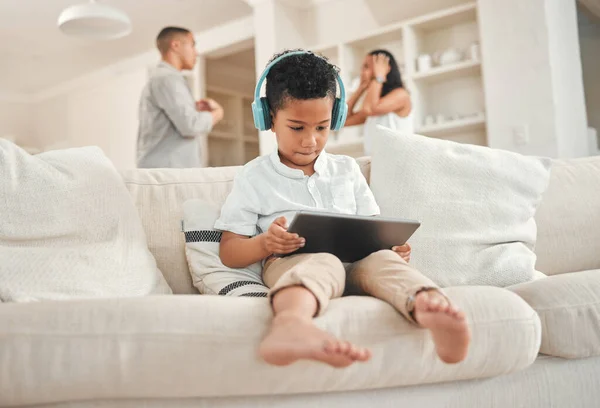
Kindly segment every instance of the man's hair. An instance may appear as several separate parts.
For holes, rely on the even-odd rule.
[[[171,42],[175,36],[180,35],[186,35],[192,32],[187,29],[173,26],[169,26],[162,29],[159,33],[156,39],[156,44],[159,51],[163,54],[169,50]]]
[[[270,70],[266,78],[266,95],[271,111],[275,114],[279,109],[283,108],[286,102],[291,99],[307,100],[328,97],[334,99],[336,94],[336,80],[339,69],[322,56],[318,56],[312,53],[291,55],[276,63]],[[281,56],[294,51],[305,51],[303,50],[286,50],[281,53],[274,55],[270,62]]]

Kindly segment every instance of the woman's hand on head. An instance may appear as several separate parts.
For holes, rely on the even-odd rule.
[[[372,55],[373,59],[373,72],[375,77],[386,77],[389,72],[391,68],[390,64],[390,60],[388,56],[382,53],[378,54]]]

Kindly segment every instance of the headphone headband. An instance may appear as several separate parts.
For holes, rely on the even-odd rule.
[[[254,101],[252,106],[256,129],[263,130],[268,129],[270,123],[268,105],[266,98],[260,98],[260,92],[263,84],[271,68],[281,60],[290,56],[308,54],[322,59],[331,65],[326,59],[309,51],[300,50],[289,52],[279,56],[268,64],[258,80],[255,88]],[[332,114],[332,130],[339,130],[344,124],[347,112],[346,97],[345,87],[338,73],[336,71],[336,79],[340,92],[340,98],[334,97],[334,108]]]
[[[260,91],[262,87],[263,82],[265,81],[270,69],[280,61],[290,56],[297,55],[309,54],[322,59],[332,66],[331,63],[320,56],[310,51],[305,51],[292,51],[279,56],[268,64],[259,79],[256,86],[255,91],[254,99],[259,101],[260,97]],[[340,99],[345,102],[346,95],[345,88],[341,79],[338,73],[336,71],[336,79],[338,83],[340,90]]]

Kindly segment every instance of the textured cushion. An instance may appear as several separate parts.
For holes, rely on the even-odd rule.
[[[219,207],[213,203],[202,199],[190,199],[183,204],[183,228],[186,239],[186,255],[194,286],[203,294],[235,296],[243,296],[266,297],[268,289],[263,283],[261,277],[261,264],[257,263],[247,268],[234,269],[224,266],[219,256],[219,248],[221,236],[221,232],[214,229],[215,222],[219,216]]]
[[[538,257],[536,265],[537,269],[549,275],[561,273],[600,269],[600,156],[585,158],[554,161],[549,184],[535,217],[538,225],[538,237],[535,251]]]
[[[449,296],[467,312],[474,339],[466,360],[458,365],[445,365],[437,358],[428,332],[411,325],[387,304],[370,297],[351,297],[333,300],[326,314],[315,321],[317,325],[341,337],[372,348],[373,356],[371,362],[340,370],[313,362],[300,362],[285,368],[269,366],[258,359],[257,350],[271,320],[272,313],[266,299],[216,296],[159,296],[131,299],[20,304],[3,304],[0,310],[0,405],[31,404],[64,400],[94,400],[106,398],[176,397],[273,395],[380,388],[494,376],[522,369],[533,363],[538,353],[540,338],[539,319],[533,310],[515,294],[503,289],[486,287],[460,287],[447,289]]]
[[[167,293],[171,292],[148,249],[139,217],[123,182],[111,163],[98,148],[86,148],[47,152],[36,156],[31,156],[13,144],[0,139],[0,247],[0,298],[4,301],[17,301],[132,296]]]
[[[192,282],[185,255],[185,239],[181,229],[181,221],[183,217],[183,204],[187,199],[202,198],[221,206],[230,192],[237,167],[227,167],[225,168],[188,169],[141,169],[124,171],[122,175],[140,215],[148,240],[148,246],[167,281],[175,294],[189,294],[198,293]]]
[[[122,176],[141,217],[148,241],[148,245],[167,281],[175,294],[188,294],[199,293],[193,285],[185,254],[185,240],[181,230],[181,220],[183,216],[183,203],[189,199],[198,198],[213,203],[220,208],[232,188],[233,179],[239,167],[222,167],[218,168],[192,169],[139,169],[123,171]],[[369,171],[369,158],[357,159],[362,171]]]
[[[542,342],[540,351],[545,354],[567,358],[583,358],[593,356],[600,356],[600,270],[587,271],[547,277],[536,281],[513,286],[509,288],[520,296],[537,312],[540,317],[542,328]]]
[[[384,215],[416,219],[423,223],[410,240],[413,248],[412,263],[441,286],[463,285],[467,284],[505,286],[531,280],[533,276],[535,260],[533,249],[536,237],[535,210],[548,183],[550,160],[523,156],[515,153],[414,135],[403,135],[379,126],[372,158],[371,187]]]

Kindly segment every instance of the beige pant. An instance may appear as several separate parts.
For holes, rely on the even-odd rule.
[[[380,250],[349,266],[347,270],[338,258],[328,253],[302,254],[281,258],[277,258],[266,263],[263,273],[263,280],[270,289],[269,298],[282,289],[293,286],[303,286],[313,293],[318,302],[318,314],[322,314],[326,309],[330,299],[341,297],[347,283],[351,291],[373,296],[390,304],[408,319],[414,322],[410,301],[419,290],[437,288],[433,282],[411,266],[396,253],[390,250]]]

